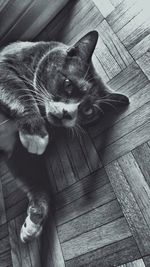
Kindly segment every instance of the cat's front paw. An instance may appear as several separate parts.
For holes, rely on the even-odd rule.
[[[35,154],[39,155],[43,154],[47,146],[49,141],[49,137],[47,133],[47,135],[43,137],[36,135],[32,135],[24,133],[20,131],[19,130],[19,134],[20,140],[22,144],[27,150],[29,152],[33,154]]]

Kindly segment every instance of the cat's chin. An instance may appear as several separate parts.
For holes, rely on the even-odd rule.
[[[75,119],[69,120],[63,119],[62,122],[63,127],[69,128],[73,128],[76,124],[76,117]]]
[[[60,119],[62,120],[55,118],[54,118],[51,116],[49,116],[48,121],[49,123],[56,127],[72,128],[76,125],[76,120],[77,120],[76,118],[69,120],[71,119]]]

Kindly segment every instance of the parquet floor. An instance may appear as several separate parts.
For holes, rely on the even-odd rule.
[[[2,159],[0,163],[0,255],[0,267],[61,267],[94,266],[107,267],[111,266],[138,267],[150,267],[150,81],[150,4],[148,0],[77,0],[70,1],[54,20],[37,36],[35,40],[57,40],[72,44],[83,35],[90,30],[96,29],[100,36],[93,58],[95,66],[102,77],[115,91],[121,92],[129,96],[130,102],[129,107],[118,112],[112,109],[109,114],[105,114],[97,124],[88,128],[86,133],[79,138],[68,136],[64,133],[56,133],[45,158],[44,162],[49,174],[50,189],[52,197],[51,209],[52,213],[49,218],[42,237],[38,240],[26,245],[22,244],[19,239],[19,231],[24,217],[27,204],[27,199],[17,187],[14,179]]]

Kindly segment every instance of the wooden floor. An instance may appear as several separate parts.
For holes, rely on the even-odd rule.
[[[96,29],[100,36],[93,58],[95,66],[102,77],[115,91],[121,92],[129,96],[130,104],[128,108],[119,112],[112,110],[111,114],[104,115],[100,122],[88,128],[87,133],[83,134],[80,138],[56,134],[55,140],[51,143],[45,163],[49,173],[49,180],[51,184],[52,204],[52,213],[49,218],[42,237],[38,240],[26,245],[22,244],[19,239],[19,231],[24,218],[27,205],[27,199],[17,187],[15,181],[2,160],[0,164],[0,214],[0,267],[65,267],[94,266],[107,267],[111,266],[138,267],[150,267],[150,81],[150,4],[148,0],[78,0],[69,2],[62,12],[37,36],[36,40],[60,40],[69,44],[74,42],[91,29]]]

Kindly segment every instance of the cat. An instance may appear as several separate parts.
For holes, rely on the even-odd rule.
[[[16,42],[8,45],[0,51],[0,106],[1,114],[10,120],[13,124],[15,129],[11,134],[16,136],[20,142],[17,146],[23,146],[26,154],[26,158],[36,155],[43,155],[49,142],[49,133],[47,129],[47,125],[52,125],[56,127],[72,128],[78,125],[85,125],[97,120],[101,112],[102,104],[109,102],[115,105],[126,105],[130,102],[126,96],[112,92],[109,87],[105,84],[95,70],[92,61],[92,56],[98,40],[98,34],[96,30],[89,32],[73,45],[69,46],[62,43],[53,41],[47,42],[42,41],[36,42]],[[29,206],[27,212],[27,216],[21,230],[20,237],[23,242],[31,240],[40,235],[43,225],[48,213],[49,200],[46,192],[41,188],[33,186],[30,181],[26,182],[20,176],[20,181],[26,184],[29,200]],[[10,169],[12,164],[16,159],[13,159],[14,141],[10,147],[5,152],[9,153]],[[5,147],[0,140],[0,147],[5,151]],[[10,124],[8,120],[6,127]]]

